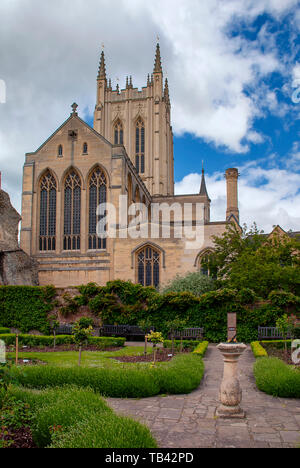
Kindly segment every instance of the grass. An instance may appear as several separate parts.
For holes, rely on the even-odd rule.
[[[156,448],[157,445],[148,428],[141,424],[128,418],[117,416],[108,406],[102,398],[91,389],[87,388],[83,389],[72,386],[64,386],[57,388],[47,389],[42,391],[30,390],[15,386],[10,389],[10,396],[30,406],[32,413],[31,427],[34,441],[40,448],[48,447],[57,448]]]
[[[254,364],[254,374],[258,389],[266,393],[277,397],[296,398],[300,398],[300,372],[277,358],[260,357]]]
[[[76,365],[62,366],[56,361],[50,365],[37,365],[25,367],[13,367],[11,371],[12,376],[18,384],[31,388],[39,389],[67,384],[82,387],[90,387],[95,391],[105,396],[125,398],[137,398],[148,397],[162,393],[189,393],[199,385],[204,373],[204,365],[201,357],[194,354],[178,355],[170,361],[159,363],[154,367],[151,363],[114,365],[112,360],[111,365],[87,365],[80,367]]]
[[[143,354],[144,350],[144,347],[138,347],[128,346],[116,351],[111,352],[103,351],[98,351],[94,352],[86,351],[82,352],[82,361],[81,363],[82,367],[100,367],[104,368],[109,367],[115,367],[117,368],[124,367],[125,365],[119,361],[110,358],[116,357]],[[65,352],[19,352],[19,358],[21,359],[40,360],[52,366],[71,367],[78,364],[78,351],[71,352],[67,351]],[[13,360],[15,357],[15,353],[8,353],[7,357]],[[148,348],[148,353],[152,353],[152,349]],[[126,366],[131,364],[126,363]]]

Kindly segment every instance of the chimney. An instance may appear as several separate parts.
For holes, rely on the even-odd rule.
[[[239,176],[238,169],[234,168],[227,169],[225,174],[227,187],[227,202],[226,221],[234,221],[234,218],[238,224],[239,223],[239,219],[238,196],[238,178]]]

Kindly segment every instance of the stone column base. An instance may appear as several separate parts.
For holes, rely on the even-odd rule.
[[[244,411],[238,406],[231,407],[229,406],[220,405],[216,410],[216,417],[226,419],[224,418],[229,418],[242,419],[246,417],[246,415]]]

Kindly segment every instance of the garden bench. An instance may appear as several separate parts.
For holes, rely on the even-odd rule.
[[[174,338],[177,339],[182,339],[187,340],[185,339],[197,340],[201,340],[203,339],[204,329],[202,328],[187,328],[180,331],[181,330],[174,330]],[[169,334],[169,338],[171,339],[173,334]]]
[[[150,331],[154,329],[153,327],[149,328],[146,332],[141,329],[141,328],[137,326],[127,325],[103,325],[99,330],[99,336],[115,336],[126,337],[138,336],[145,337],[145,334],[149,333]]]
[[[275,327],[258,327],[258,338],[259,340],[266,339],[283,339],[286,337],[283,337],[279,329]],[[290,332],[289,334],[288,332],[287,338],[291,338]]]
[[[55,331],[56,335],[72,335],[72,333],[73,327],[70,325],[61,325],[55,329]]]

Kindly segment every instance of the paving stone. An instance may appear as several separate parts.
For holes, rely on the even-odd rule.
[[[295,442],[296,443],[300,444],[300,432],[298,431],[281,431],[280,434],[284,442],[291,443]]]

